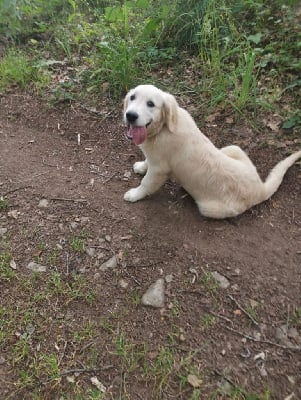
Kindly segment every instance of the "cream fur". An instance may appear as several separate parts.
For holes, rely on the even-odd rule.
[[[139,146],[144,154],[145,161],[134,163],[134,171],[139,174],[145,175],[138,187],[131,189],[124,194],[125,201],[135,202],[142,199],[158,190],[171,175],[195,200],[202,215],[214,218],[224,218],[237,216],[253,206],[268,199],[278,188],[287,169],[301,157],[301,150],[295,153],[278,163],[269,175],[266,181],[262,182],[255,167],[247,155],[237,146],[229,146],[219,149],[199,130],[189,113],[180,107],[173,96],[151,85],[140,85],[127,94],[124,104],[124,118],[127,123],[126,112],[133,112],[137,114],[137,119],[133,124],[137,126],[147,126],[147,139]],[[149,107],[149,101],[153,102],[154,106]]]

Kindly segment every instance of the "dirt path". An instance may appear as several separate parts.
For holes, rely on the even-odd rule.
[[[9,217],[6,211],[0,211],[0,228],[7,228],[10,247],[21,278],[29,275],[25,267],[43,242],[49,249],[85,232],[86,246],[97,250],[95,255],[70,255],[69,272],[86,274],[95,288],[97,301],[89,306],[80,302],[69,306],[79,316],[70,329],[74,329],[83,320],[98,321],[112,314],[113,310],[125,310],[118,316],[118,324],[131,342],[148,344],[151,359],[168,343],[171,336],[175,360],[179,360],[194,351],[193,364],[203,383],[201,390],[205,397],[215,392],[219,384],[226,392],[224,376],[231,384],[259,394],[268,388],[274,399],[282,399],[294,392],[296,399],[301,397],[301,352],[289,348],[301,346],[301,177],[300,162],[288,172],[280,189],[271,200],[254,208],[236,219],[216,221],[201,217],[194,203],[177,184],[168,182],[158,193],[146,200],[132,205],[123,201],[123,192],[139,183],[139,178],[132,173],[131,164],[140,158],[140,152],[124,138],[119,111],[94,115],[77,106],[54,110],[25,94],[2,97],[0,105],[0,194],[9,200],[9,209],[18,211],[16,218]],[[263,137],[233,135],[230,129],[209,128],[206,133],[218,145],[234,143],[244,146],[264,176],[285,154],[270,146],[262,146]],[[166,286],[166,307],[162,311],[143,307],[135,301],[157,278],[171,276]],[[110,347],[110,334],[92,338],[102,350],[102,363],[113,362],[113,369],[102,374],[102,382],[115,393],[118,389],[118,364],[104,351]],[[0,354],[5,360],[0,366],[0,383],[6,396],[12,393],[14,385],[9,384],[16,373],[10,358],[11,344],[8,340],[1,348]],[[145,394],[146,381],[135,370],[129,377],[127,392],[130,399],[153,399]],[[174,377],[162,398],[189,399],[189,386],[180,393]],[[99,265],[115,254],[119,255],[119,269],[102,274],[98,272]],[[17,304],[19,295],[12,284],[5,282],[0,294],[2,304],[7,305],[7,296],[14,297]],[[215,271],[226,277],[231,285],[226,289],[216,289],[210,273]],[[65,274],[66,262],[63,254],[56,259],[56,270]],[[280,338],[277,328],[287,326],[289,337]],[[41,199],[48,199],[48,206],[44,208],[38,206]],[[24,391],[19,398],[29,398]],[[126,283],[126,289],[120,286],[121,281]],[[56,387],[54,398],[60,394]],[[78,133],[81,141],[78,146]]]

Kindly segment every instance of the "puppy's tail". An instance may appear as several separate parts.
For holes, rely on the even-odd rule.
[[[295,153],[294,153],[278,163],[272,170],[269,174],[265,182],[264,183],[264,197],[263,201],[268,199],[276,192],[280,185],[287,170],[300,158],[301,158],[301,150]]]

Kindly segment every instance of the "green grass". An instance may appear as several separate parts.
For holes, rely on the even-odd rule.
[[[0,211],[4,211],[8,209],[9,207],[9,202],[7,198],[1,197],[0,198]]]
[[[34,68],[31,64],[27,56],[22,52],[11,48],[6,54],[0,61],[0,90],[2,90],[13,85],[17,85],[23,88],[30,82],[34,80],[36,76],[36,72]]]
[[[14,270],[11,266],[12,257],[10,253],[6,252],[2,253],[0,253],[0,281],[9,281],[16,277],[16,274]]]
[[[34,62],[24,51],[11,48],[6,53],[0,61],[0,90],[5,90],[13,86],[17,86],[24,88],[31,84],[39,91],[40,90],[48,85],[50,80],[50,77],[48,73],[36,67]]]

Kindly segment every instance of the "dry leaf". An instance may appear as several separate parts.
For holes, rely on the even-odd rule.
[[[97,387],[97,389],[101,391],[103,393],[107,392],[106,391],[106,389],[104,385],[99,381],[97,377],[93,376],[95,377],[91,377],[91,379],[90,379],[92,384]]]
[[[235,309],[237,310],[234,310],[233,314],[234,312],[234,315],[241,315],[242,313],[240,309]]]
[[[8,217],[10,217],[16,219],[17,219],[17,218],[19,214],[20,213],[16,210],[12,210],[8,212]]]
[[[267,125],[267,127],[271,129],[273,132],[277,132],[279,129],[279,124],[277,123],[272,122],[268,122]]]
[[[227,117],[225,120],[226,123],[229,124],[233,124],[234,121],[232,117]]]
[[[194,388],[199,388],[201,385],[202,384],[202,380],[200,379],[196,376],[192,374],[189,374],[187,378],[188,383]]]
[[[42,255],[42,250],[38,249],[34,251],[32,255],[34,257],[40,257],[41,253]]]

